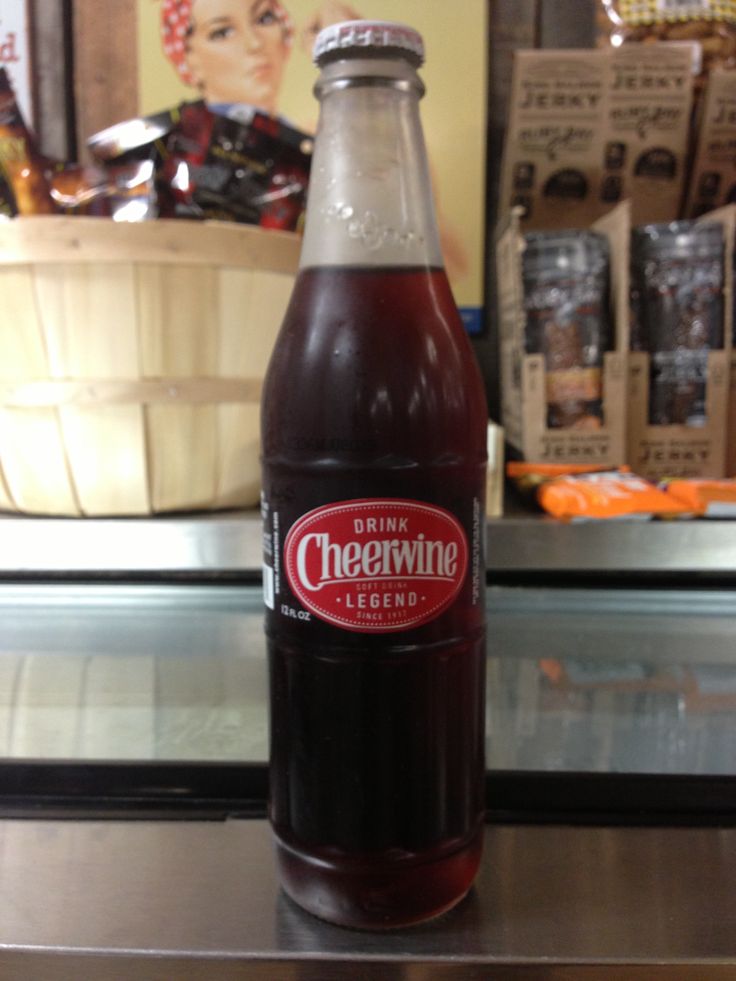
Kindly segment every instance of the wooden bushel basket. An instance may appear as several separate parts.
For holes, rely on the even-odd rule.
[[[111,222],[106,219],[42,216],[13,219],[0,225],[0,510],[46,515],[140,515],[172,511],[249,507],[259,498],[259,398],[267,362],[293,285],[300,243],[298,235],[227,223],[159,220],[140,224]]]

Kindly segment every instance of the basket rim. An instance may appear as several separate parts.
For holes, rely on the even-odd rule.
[[[301,244],[301,234],[216,220],[157,219],[145,222],[116,222],[110,218],[39,215],[18,217],[0,223],[0,266],[70,263],[111,263],[201,265],[251,269],[284,274],[296,274]]]

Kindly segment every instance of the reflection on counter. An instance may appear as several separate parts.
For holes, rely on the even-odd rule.
[[[732,774],[736,752],[736,661],[732,639],[736,630],[736,597],[726,592],[491,589],[489,597],[489,653],[501,652],[488,660],[489,721],[488,766],[493,769],[702,774]]]
[[[0,756],[13,758],[167,760],[261,760],[267,757],[266,676],[263,658],[260,608],[243,611],[243,592],[214,590],[90,586],[5,588],[0,591]]]
[[[702,774],[732,774],[736,752],[736,666],[705,665],[692,669],[675,666],[665,671],[632,662],[566,660],[546,661],[492,659],[489,663],[490,674],[489,689],[497,694],[488,701],[492,717],[488,741],[488,767],[493,769]],[[517,701],[507,699],[514,688],[521,692]]]
[[[267,754],[267,674],[259,587],[7,585],[0,588],[0,756],[16,758],[266,762]],[[492,587],[488,591],[488,721],[487,758],[489,769],[711,774],[732,773],[736,750],[736,596],[727,592],[560,590]]]

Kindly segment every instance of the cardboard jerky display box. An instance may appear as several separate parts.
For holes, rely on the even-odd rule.
[[[508,126],[504,147],[499,208],[502,215],[517,207],[521,208],[524,228],[555,228],[587,225],[611,207],[600,199],[604,138],[603,117],[607,103],[609,59],[606,53],[582,50],[528,51],[515,52]]]
[[[672,221],[680,215],[691,128],[694,69],[697,59],[695,46],[688,43],[660,43],[656,44],[629,44],[610,50],[610,80],[601,195],[604,201],[631,200],[632,224]]]
[[[685,210],[685,216],[694,217],[736,200],[736,69],[714,69],[709,77],[697,136],[693,166]]]
[[[514,211],[499,231],[496,248],[498,287],[502,404],[502,419],[508,442],[515,451],[532,462],[591,463],[612,467],[624,464],[625,456],[626,354],[628,343],[628,265],[629,205],[624,202],[591,226],[591,231],[600,233],[608,244],[609,260],[609,287],[605,297],[609,307],[605,312],[611,332],[606,351],[601,356],[602,369],[578,369],[576,380],[572,376],[576,369],[551,370],[544,353],[529,353],[531,328],[526,307],[523,267],[526,241],[521,231],[519,211]],[[570,425],[550,414],[550,405],[560,387],[570,383],[579,395],[587,386],[603,394],[598,419],[581,419]],[[545,318],[551,335],[557,329],[553,313]]]
[[[736,228],[736,207],[726,207],[701,216],[697,225],[719,223],[723,242],[722,301],[722,348],[699,352],[695,338],[692,349],[685,354],[701,357],[704,368],[701,381],[694,384],[702,390],[693,394],[693,385],[677,376],[677,366],[669,361],[675,354],[663,352],[665,360],[656,381],[652,372],[652,353],[633,349],[629,355],[628,417],[627,430],[627,462],[636,473],[654,480],[670,477],[723,477],[726,473],[726,428],[729,411],[736,420],[736,391],[732,394],[729,408],[729,375],[736,367],[732,366],[731,337],[733,273],[733,241]],[[682,400],[686,402],[685,415],[690,412],[697,416],[693,424],[652,424],[656,413],[657,384],[668,398],[668,386],[672,395],[664,406],[664,412],[682,412]],[[703,309],[697,315],[698,320],[707,321],[707,305],[715,299],[715,291],[703,281]],[[695,334],[701,329],[690,312],[685,311],[682,321],[683,328]],[[693,255],[683,259],[691,273],[698,258]],[[674,292],[678,303],[684,290]],[[632,317],[632,335],[637,332]],[[679,341],[684,350],[688,343]],[[667,376],[674,371],[671,381]],[[657,319],[661,324],[666,317]]]
[[[523,208],[523,229],[586,227],[622,200],[631,200],[633,223],[662,222],[678,218],[682,198],[692,102],[694,48],[689,43],[628,44],[613,50],[518,51],[515,57],[508,131],[505,144],[500,199],[501,214],[515,207]]]
[[[736,323],[735,315],[736,311],[736,204],[731,204],[710,213],[711,216],[720,216],[726,228],[726,262],[725,279],[726,283],[725,310],[725,334],[730,343],[729,362],[729,388],[726,427],[726,448],[725,477],[736,477]],[[706,220],[709,215],[705,215],[702,220]]]

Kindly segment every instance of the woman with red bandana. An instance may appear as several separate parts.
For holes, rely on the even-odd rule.
[[[163,0],[161,29],[164,54],[171,60],[185,84],[196,87],[212,110],[229,113],[235,106],[248,106],[273,115],[278,114],[278,100],[284,72],[292,44],[294,31],[288,12],[279,0]],[[311,35],[331,23],[358,17],[357,13],[345,3],[329,0],[320,9],[304,30]]]
[[[196,88],[213,111],[247,120],[254,109],[273,115],[279,115],[279,97],[284,73],[295,35],[291,19],[281,0],[162,0],[161,34],[164,53],[174,65],[184,83]],[[302,48],[310,55],[314,38],[322,28],[345,20],[360,19],[361,15],[344,0],[324,0],[299,33]],[[447,270],[452,278],[462,277],[469,270],[464,244],[440,212],[440,234]]]

